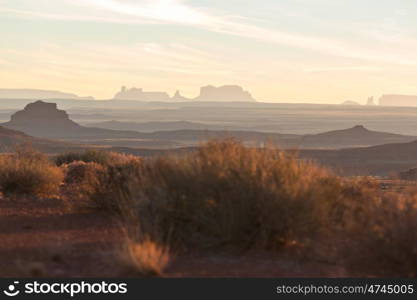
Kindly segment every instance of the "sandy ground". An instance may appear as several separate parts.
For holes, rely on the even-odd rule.
[[[107,215],[100,213],[73,213],[63,208],[61,202],[57,200],[33,201],[12,201],[0,200],[0,277],[114,277],[127,276],[118,258],[117,252],[122,242],[121,230],[116,221]],[[165,273],[165,277],[339,277],[345,275],[342,269],[327,264],[307,262],[281,254],[261,253],[257,252],[238,256],[234,255],[179,255],[175,257]]]

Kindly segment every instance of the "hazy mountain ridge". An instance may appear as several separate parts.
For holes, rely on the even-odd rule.
[[[417,165],[417,141],[413,141],[405,143],[386,144],[368,147],[358,148],[352,148],[337,150],[300,150],[300,157],[305,158],[312,159],[322,164],[333,168],[340,171],[344,175],[373,175],[384,176],[393,175],[397,173],[411,168]]]
[[[10,129],[0,126],[0,152],[12,152],[16,146],[24,144],[40,151],[47,153],[53,153],[64,152],[76,149],[80,149],[80,145],[75,145],[68,143],[56,140],[52,140],[43,138],[39,138],[33,137],[22,132],[16,130]]]
[[[130,130],[146,132],[162,131],[181,130],[187,129],[192,130],[240,130],[240,128],[236,126],[230,125],[222,125],[201,123],[197,122],[185,121],[165,121],[157,122],[159,121],[143,122],[126,122],[114,120],[101,122],[84,124],[88,127],[93,127],[109,129],[116,130]]]
[[[73,93],[69,93],[53,90],[29,89],[0,89],[0,99],[58,99],[67,99],[90,100],[94,100],[94,98],[90,96],[86,97],[81,97]]]
[[[30,135],[39,137],[71,140],[73,142],[84,144],[126,147],[139,147],[162,148],[193,146],[210,139],[221,139],[231,137],[235,138],[249,145],[261,146],[267,143],[271,143],[282,148],[295,148],[306,149],[310,148],[335,149],[350,147],[363,147],[391,143],[417,141],[417,137],[368,130],[364,127],[359,125],[349,129],[332,131],[319,134],[308,135],[285,134],[268,132],[237,130],[219,130],[191,129],[167,130],[148,132],[143,132],[128,130],[116,130],[81,126],[70,119],[66,111],[58,109],[56,104],[38,101],[29,104],[22,110],[13,114],[10,121],[2,125],[8,128],[18,130]],[[193,122],[180,122],[164,124],[170,126],[174,124],[182,126],[195,126]],[[115,123],[118,125],[131,126],[131,123]],[[111,124],[115,124],[114,120]]]
[[[65,111],[57,109],[56,104],[39,101],[29,105],[23,110],[15,113],[9,122],[3,125],[21,129],[24,133],[0,126],[0,152],[10,151],[15,145],[23,143],[31,143],[35,148],[48,153],[54,153],[91,148],[100,148],[139,155],[151,155],[178,152],[191,151],[203,141],[214,138],[221,139],[229,137],[233,137],[249,145],[256,146],[261,146],[268,142],[286,149],[299,149],[300,157],[304,159],[312,159],[345,175],[380,175],[384,176],[417,167],[417,137],[368,130],[364,127],[359,125],[348,129],[331,131],[319,134],[309,135],[300,135],[245,131],[186,130],[177,130],[148,132],[122,131],[106,129],[85,127],[73,122]],[[28,132],[34,132],[43,137],[52,137],[76,143],[71,143],[29,136]],[[377,146],[365,147],[366,143],[377,143]],[[341,147],[345,145],[350,148],[338,150],[333,147]],[[351,148],[360,144],[361,148]]]

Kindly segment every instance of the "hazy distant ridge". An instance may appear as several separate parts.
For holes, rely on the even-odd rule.
[[[89,96],[90,97],[81,97],[75,94],[58,91],[51,90],[29,89],[0,89],[0,99],[73,99],[90,100],[94,100],[94,98]]]
[[[389,95],[384,95],[380,98],[379,103],[380,105],[387,106],[417,106],[417,95],[401,95],[391,94]]]

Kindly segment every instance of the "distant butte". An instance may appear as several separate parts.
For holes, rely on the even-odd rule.
[[[37,137],[56,138],[82,138],[80,137],[97,138],[101,137],[104,138],[120,137],[131,138],[137,137],[139,133],[131,131],[121,131],[98,128],[86,127],[80,125],[70,119],[66,111],[57,109],[57,103],[49,103],[42,101],[37,101],[26,105],[24,109],[13,114],[10,121],[0,125],[10,129],[21,131],[29,135]]]
[[[216,87],[209,85],[210,86],[201,87],[200,94],[195,100],[201,101],[230,102],[254,102],[256,101],[248,91],[244,91],[242,87],[235,85],[228,85]]]
[[[22,131],[28,134],[36,136],[44,136],[43,133],[48,132],[51,136],[65,131],[71,131],[78,130],[82,127],[70,119],[67,113],[63,110],[59,110],[56,103],[49,103],[41,101],[37,101],[32,103],[27,104],[24,109],[13,114],[10,121],[2,125],[5,127],[16,130]]]
[[[119,92],[112,98],[115,100],[126,100],[147,101],[165,101],[170,100],[170,98],[168,94],[164,92],[146,92],[141,88],[136,88],[134,87],[129,89],[124,86],[123,86]]]
[[[361,105],[361,104],[355,101],[347,100],[349,101],[344,101],[344,102],[340,104],[342,105],[353,106],[357,106]]]
[[[181,95],[178,89],[172,98],[165,92],[147,92],[140,88],[127,88],[123,86],[119,92],[113,97],[113,100],[124,100],[145,101],[149,102],[154,101],[167,102],[165,101],[182,102],[194,101],[209,102],[254,102],[256,101],[248,91],[246,91],[241,87],[237,85],[226,85],[218,87],[210,85],[200,88],[200,94],[195,98],[187,98]]]

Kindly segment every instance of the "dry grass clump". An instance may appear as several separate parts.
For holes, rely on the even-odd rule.
[[[137,169],[140,164],[140,159],[134,156],[108,152],[104,155],[110,155],[112,160],[105,161],[104,164],[93,162],[75,161],[61,166],[65,171],[66,176],[62,190],[67,201],[72,207],[85,208],[107,211],[114,213],[119,213],[121,208],[125,206],[122,199],[129,199],[126,194],[130,191],[129,184],[138,177]]]
[[[93,163],[72,163],[67,166],[66,184],[80,187],[96,207],[117,214],[124,222],[126,228],[136,228],[129,232],[123,255],[137,274],[149,276],[161,275],[169,260],[170,250],[235,249],[241,250],[255,247],[272,250],[290,246],[299,249],[314,249],[316,245],[327,244],[334,249],[338,264],[344,264],[351,275],[417,277],[417,193],[388,193],[380,190],[377,183],[370,179],[357,180],[340,178],[327,170],[312,163],[299,160],[294,156],[271,147],[259,148],[249,148],[233,140],[207,142],[194,152],[179,156],[168,156],[143,160],[127,160],[122,163],[103,164]],[[322,251],[321,256],[334,254]]]
[[[354,274],[365,276],[402,277],[417,277],[417,193],[413,192],[404,194],[394,193],[381,194],[376,191],[373,195],[368,194],[367,199],[361,203],[356,203],[352,210],[348,210],[345,216],[345,221],[341,233],[345,240],[340,244],[342,257],[344,258],[347,269]]]
[[[136,191],[138,179],[140,175],[142,165],[140,160],[133,160],[128,163],[115,165],[106,166],[106,172],[100,174],[98,180],[99,184],[90,198],[92,202],[96,204],[96,206],[102,209],[115,214],[123,214],[125,218],[132,214],[135,209],[136,205],[134,202],[133,192]]]
[[[65,170],[65,176],[64,183],[61,190],[63,197],[66,201],[65,202],[72,208],[83,208],[96,209],[97,204],[90,200],[100,187],[100,179],[107,170],[104,166],[94,162],[76,161],[62,166],[60,167]]]
[[[248,148],[233,140],[209,142],[193,153],[182,156],[163,157],[146,161],[142,164],[137,182],[129,187],[130,206],[130,213],[134,210],[137,214],[136,220],[143,234],[153,236],[157,231],[160,240],[166,240],[169,234],[172,241],[188,248],[235,247],[246,249],[253,246],[274,249],[288,245],[305,245],[320,231],[333,204],[341,196],[342,181],[326,170],[311,163],[299,161],[293,156],[272,148]],[[129,203],[125,200],[118,203]]]
[[[138,241],[128,238],[122,253],[122,258],[127,267],[128,273],[140,276],[162,276],[165,269],[170,261],[170,253],[167,246],[157,243],[148,238]]]
[[[56,197],[59,192],[59,187],[63,180],[64,175],[61,169],[52,164],[46,156],[38,152],[27,146],[16,147],[16,153],[9,155],[4,155],[0,156],[0,187],[1,191],[4,195],[9,197],[18,196],[34,196],[40,198]]]
[[[55,157],[55,163],[59,166],[66,164],[70,164],[70,163],[78,161],[82,161],[87,163],[92,162],[106,166],[111,165],[124,164],[136,159],[138,159],[131,155],[123,154],[114,152],[99,150],[90,149],[82,152],[71,152],[60,154]]]

